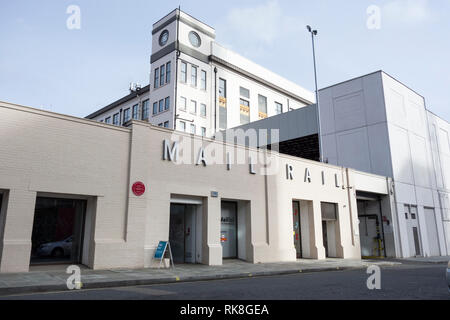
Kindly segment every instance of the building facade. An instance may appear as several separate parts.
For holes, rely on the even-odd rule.
[[[450,160],[449,123],[426,110],[425,98],[382,71],[380,71],[319,90],[319,96],[324,157],[331,164],[346,166],[363,171],[392,177],[395,184],[397,209],[398,229],[396,240],[397,255],[401,257],[450,255],[450,212],[449,208],[450,182]]]
[[[153,25],[150,82],[149,88],[137,99],[135,91],[118,101],[91,114],[86,118],[104,122],[110,122],[120,126],[131,118],[151,122],[151,124],[199,135],[211,137],[218,131],[244,124],[309,105],[316,100],[313,93],[295,84],[223,47],[215,41],[215,29],[181,11],[176,9]]]
[[[411,257],[416,256],[444,256],[450,254],[450,212],[449,208],[450,180],[449,123],[427,110],[424,98],[397,80],[382,71],[379,71],[319,90],[321,135],[324,160],[328,163],[393,178],[396,200],[396,208],[393,235],[386,236],[390,221],[384,216],[378,199],[362,194],[357,195],[358,199],[362,256],[373,256],[372,247],[373,237],[381,238],[379,256]],[[282,153],[317,160],[319,152],[318,127],[314,120],[317,115],[317,105],[312,105],[304,108],[239,127],[245,131],[250,129],[279,130],[279,142],[263,141],[258,143],[259,147],[268,145],[276,148]]]
[[[219,266],[225,258],[238,258],[252,263],[284,261],[294,261],[298,258],[322,259],[329,257],[357,260],[361,257],[358,222],[357,191],[380,196],[387,218],[395,204],[389,178],[267,151],[255,149],[158,127],[142,121],[131,121],[127,128],[1,102],[0,109],[0,272],[27,272],[30,265],[57,263],[83,264],[94,269],[152,267],[155,262],[152,258],[159,241],[169,239],[176,263],[200,263]]]

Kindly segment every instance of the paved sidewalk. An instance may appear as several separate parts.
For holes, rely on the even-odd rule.
[[[81,274],[82,289],[88,289],[114,287],[157,284],[187,281],[199,281],[262,276],[314,272],[343,270],[367,268],[368,265],[400,265],[400,262],[380,260],[354,260],[328,259],[323,261],[311,260],[300,260],[296,262],[261,264],[252,264],[237,260],[228,260],[221,266],[191,265],[183,265],[175,266],[175,269],[128,269],[106,270],[92,270],[82,267]],[[65,272],[67,266],[33,267],[29,273],[0,274],[0,295],[4,295],[68,290],[66,284],[67,279],[70,275]]]
[[[448,263],[450,260],[450,256],[438,256],[436,257],[417,257],[409,258],[397,259],[393,259],[393,261],[405,262],[420,263],[430,263],[439,264]]]

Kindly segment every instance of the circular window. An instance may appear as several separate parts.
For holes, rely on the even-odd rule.
[[[165,30],[160,34],[159,41],[160,46],[164,46],[167,42],[169,37],[169,31],[167,30]]]
[[[196,32],[192,31],[189,34],[189,39],[191,44],[195,47],[200,47],[201,43],[201,41],[200,37]]]

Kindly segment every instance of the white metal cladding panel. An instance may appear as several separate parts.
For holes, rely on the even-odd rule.
[[[371,163],[371,173],[386,176],[393,177],[392,168],[392,164],[390,160],[389,139],[388,131],[386,122],[373,125],[367,127],[369,143],[369,147]]]
[[[337,134],[337,141],[338,159],[339,165],[345,166],[351,168],[362,171],[371,172],[370,159],[367,132],[367,128],[358,129]]]
[[[425,208],[425,220],[428,237],[429,253],[432,256],[439,256],[440,254],[438,235],[437,228],[435,212],[435,210],[431,208]]]
[[[396,181],[413,184],[414,183],[412,161],[410,151],[408,132],[404,129],[401,128],[394,125],[389,125],[390,147],[391,147],[392,159],[394,178]]]
[[[414,134],[410,134],[411,154],[413,163],[414,179],[415,184],[421,186],[427,187],[430,186],[429,165],[427,159],[427,154],[428,154],[426,146],[425,139],[421,137]]]
[[[365,112],[365,105],[363,95],[363,91],[359,91],[340,97],[334,99],[333,103],[334,107],[335,121],[336,130],[341,131],[363,126],[366,125]]]

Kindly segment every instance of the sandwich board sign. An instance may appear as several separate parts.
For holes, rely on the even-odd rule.
[[[167,248],[169,255],[171,264],[174,269],[174,266],[172,254],[169,241],[159,241],[159,243],[155,251],[155,253],[153,259],[159,259],[160,261],[159,268],[161,268],[161,264],[167,253]]]

